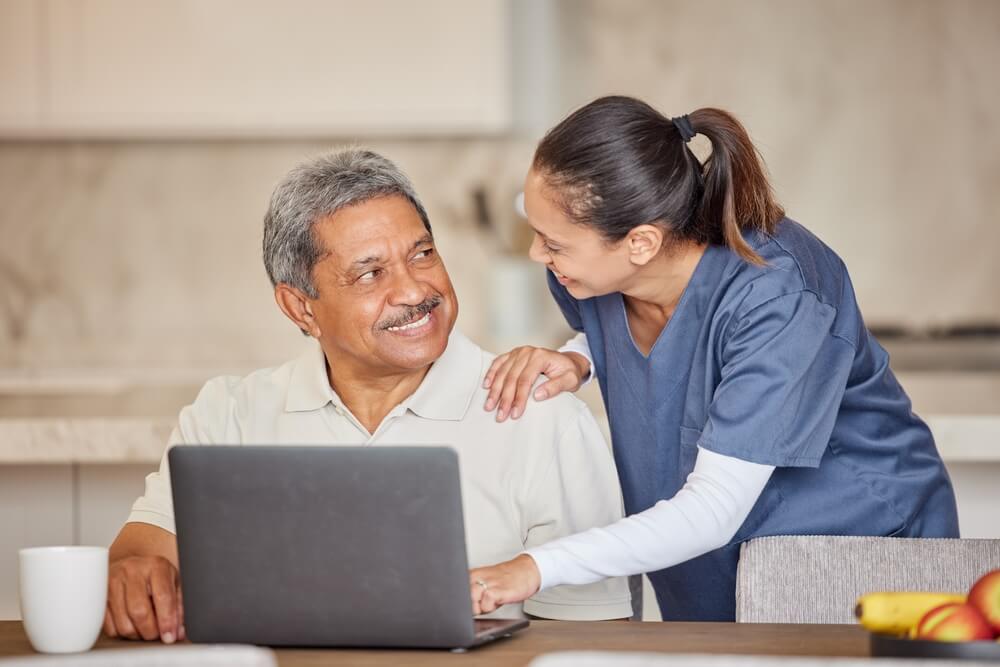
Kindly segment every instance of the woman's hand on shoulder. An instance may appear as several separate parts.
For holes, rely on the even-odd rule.
[[[549,349],[523,345],[497,357],[486,374],[483,387],[490,391],[484,407],[488,411],[497,410],[496,421],[505,421],[508,416],[516,420],[523,414],[532,388],[539,375],[544,374],[549,379],[534,391],[533,396],[538,402],[567,391],[576,392],[590,371],[590,361],[582,355],[574,352],[564,353]]]

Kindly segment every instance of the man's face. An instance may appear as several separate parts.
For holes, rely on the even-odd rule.
[[[312,277],[320,296],[309,303],[321,332],[320,339],[333,364],[349,366],[359,373],[391,374],[424,368],[433,363],[444,351],[457,315],[457,300],[447,272],[430,235],[412,204],[402,196],[384,196],[342,209],[314,225],[315,240],[328,252],[314,267]]]

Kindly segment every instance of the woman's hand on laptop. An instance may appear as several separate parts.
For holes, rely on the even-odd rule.
[[[540,574],[534,560],[526,554],[522,554],[509,561],[488,567],[477,568],[470,570],[470,587],[474,615],[489,613],[505,604],[520,602],[534,595],[540,587]]]
[[[110,637],[151,640],[159,638],[166,644],[185,639],[182,599],[178,569],[167,559],[160,556],[128,556],[112,562],[109,567],[108,596],[103,632]]]

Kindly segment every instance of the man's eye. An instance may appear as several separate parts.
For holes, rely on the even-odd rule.
[[[434,250],[432,248],[428,248],[419,252],[414,255],[414,259],[424,259],[430,257],[434,254]]]
[[[382,273],[382,269],[374,269],[361,275],[358,279],[359,281],[370,282],[376,279]]]

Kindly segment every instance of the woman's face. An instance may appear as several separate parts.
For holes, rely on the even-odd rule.
[[[530,259],[546,266],[574,298],[583,299],[623,290],[638,268],[630,259],[625,242],[608,243],[595,229],[572,221],[560,205],[557,193],[546,183],[544,178],[532,169],[527,174],[524,190],[524,205],[528,220],[535,233],[529,252]]]

